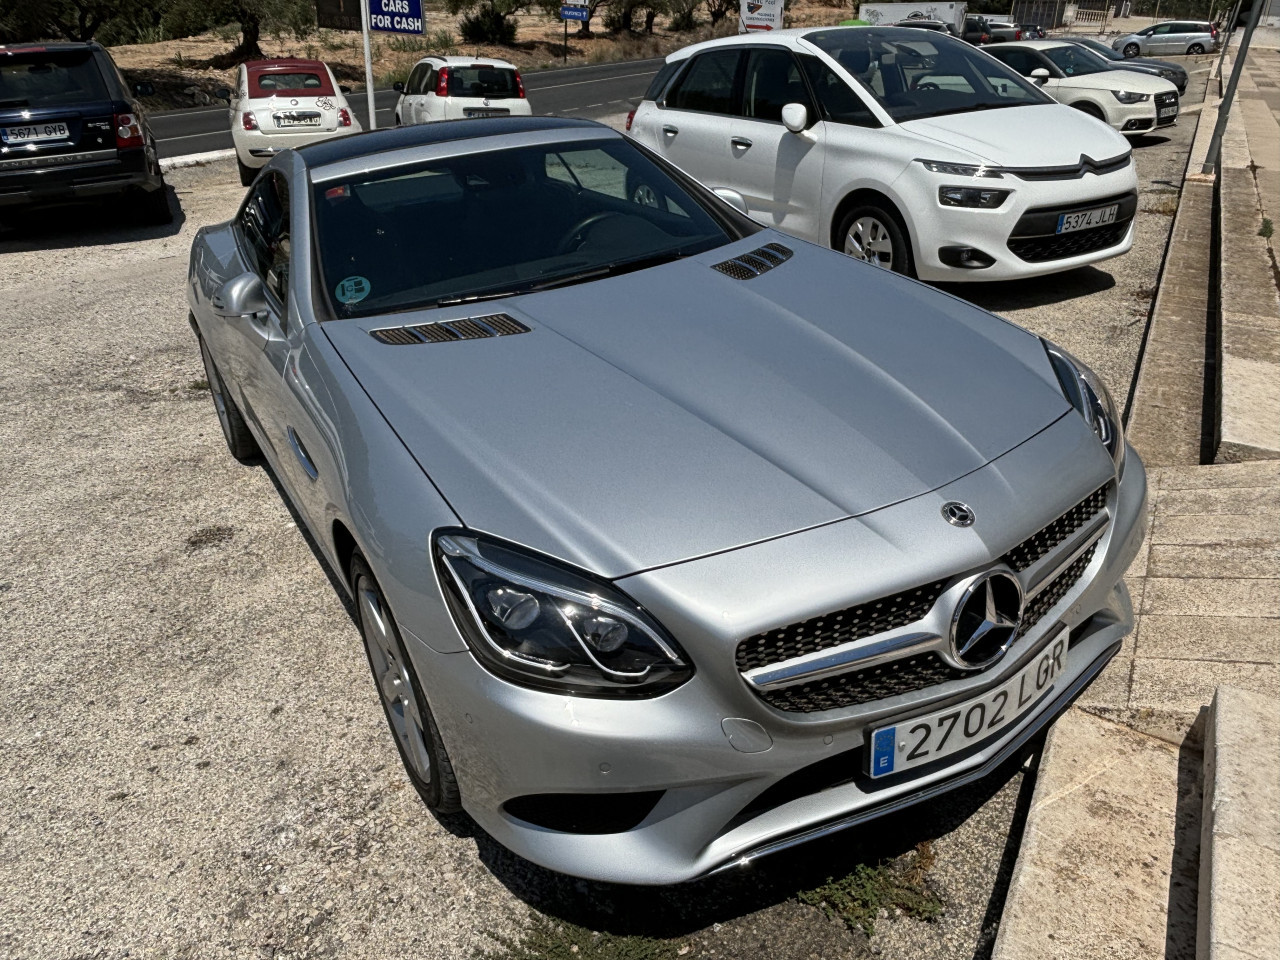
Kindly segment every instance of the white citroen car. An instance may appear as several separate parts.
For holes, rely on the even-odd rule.
[[[414,65],[406,82],[392,85],[401,94],[395,108],[395,125],[406,125],[452,119],[506,116],[530,116],[532,112],[518,69],[510,62],[489,58],[429,56]]]
[[[1132,247],[1138,184],[1128,142],[1116,132],[1059,103],[1008,67],[958,39],[897,26],[792,29],[709,41],[672,53],[628,123],[631,135],[764,224],[927,281],[999,280],[1058,272],[1123,254]],[[665,203],[655,186],[637,182],[627,187],[634,202]]]
[[[1073,43],[1054,40],[1041,40],[1006,44],[984,50],[987,54],[999,60],[1039,85],[1055,99],[1101,120],[1127,136],[1139,136],[1175,123],[1179,113],[1179,94],[1176,86],[1170,81],[1154,75],[1114,69],[1111,63],[1093,51]]]
[[[236,90],[222,89],[218,94],[229,101],[232,136],[237,155],[241,183],[247,186],[270,158],[281,151],[329,138],[359,132],[361,128],[345,97],[346,88],[340,87],[328,65],[316,60],[296,59],[275,59],[249,62],[240,66]]]

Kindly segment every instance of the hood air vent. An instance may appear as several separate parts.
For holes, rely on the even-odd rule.
[[[758,276],[785,262],[793,256],[793,251],[779,243],[774,242],[720,263],[714,264],[712,268],[734,279],[745,280]]]
[[[436,343],[497,337],[530,332],[529,328],[505,313],[395,328],[376,329],[369,332],[379,342],[392,345],[406,345],[424,343]]]

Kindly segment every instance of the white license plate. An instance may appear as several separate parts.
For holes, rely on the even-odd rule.
[[[1114,204],[1109,206],[1076,213],[1059,215],[1056,231],[1059,234],[1110,224],[1116,220],[1118,212],[1118,205]]]
[[[321,125],[321,119],[320,115],[304,116],[293,116],[274,114],[275,125],[278,129],[288,127],[317,127]]]
[[[69,128],[66,123],[56,122],[13,127],[0,128],[0,140],[6,143],[20,143],[70,138]]]
[[[466,118],[480,118],[506,116],[510,114],[507,109],[495,109],[491,110],[481,109],[472,109],[468,108],[463,111]]]
[[[1178,108],[1175,104],[1174,106],[1160,108],[1158,112],[1158,117],[1161,119],[1178,116]]]
[[[1050,691],[1065,668],[1069,634],[1061,628],[1054,637],[1028,665],[1000,686],[972,700],[894,725],[873,730],[870,735],[870,776],[876,778],[898,773],[942,758],[994,736],[1018,720]]]

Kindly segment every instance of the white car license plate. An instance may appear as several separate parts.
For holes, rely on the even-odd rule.
[[[480,118],[506,116],[510,114],[508,109],[484,109],[468,108],[463,111],[466,118]]]
[[[870,735],[870,776],[876,778],[898,773],[943,758],[996,735],[1019,719],[1048,693],[1065,668],[1069,633],[1061,628],[1038,656],[1005,683],[975,699],[891,726],[874,729]]]
[[[56,122],[23,126],[0,128],[0,140],[6,143],[20,143],[60,139],[70,139],[69,129],[66,123]]]
[[[318,114],[303,114],[299,115],[281,114],[275,114],[274,119],[276,128],[295,127],[320,127],[322,117]]]
[[[1110,224],[1116,220],[1118,212],[1118,205],[1114,204],[1109,206],[1076,213],[1059,215],[1056,231],[1059,234]]]
[[[1178,108],[1177,104],[1172,106],[1160,108],[1158,112],[1158,118],[1163,119],[1169,117],[1177,116],[1178,112]]]

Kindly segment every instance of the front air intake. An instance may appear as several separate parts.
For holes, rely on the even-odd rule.
[[[793,251],[779,243],[774,242],[714,265],[712,268],[734,279],[747,280],[759,276],[790,259],[793,255]]]
[[[400,327],[376,329],[369,332],[379,342],[391,345],[406,345],[426,343],[441,343],[498,337],[530,332],[529,328],[505,313]]]

